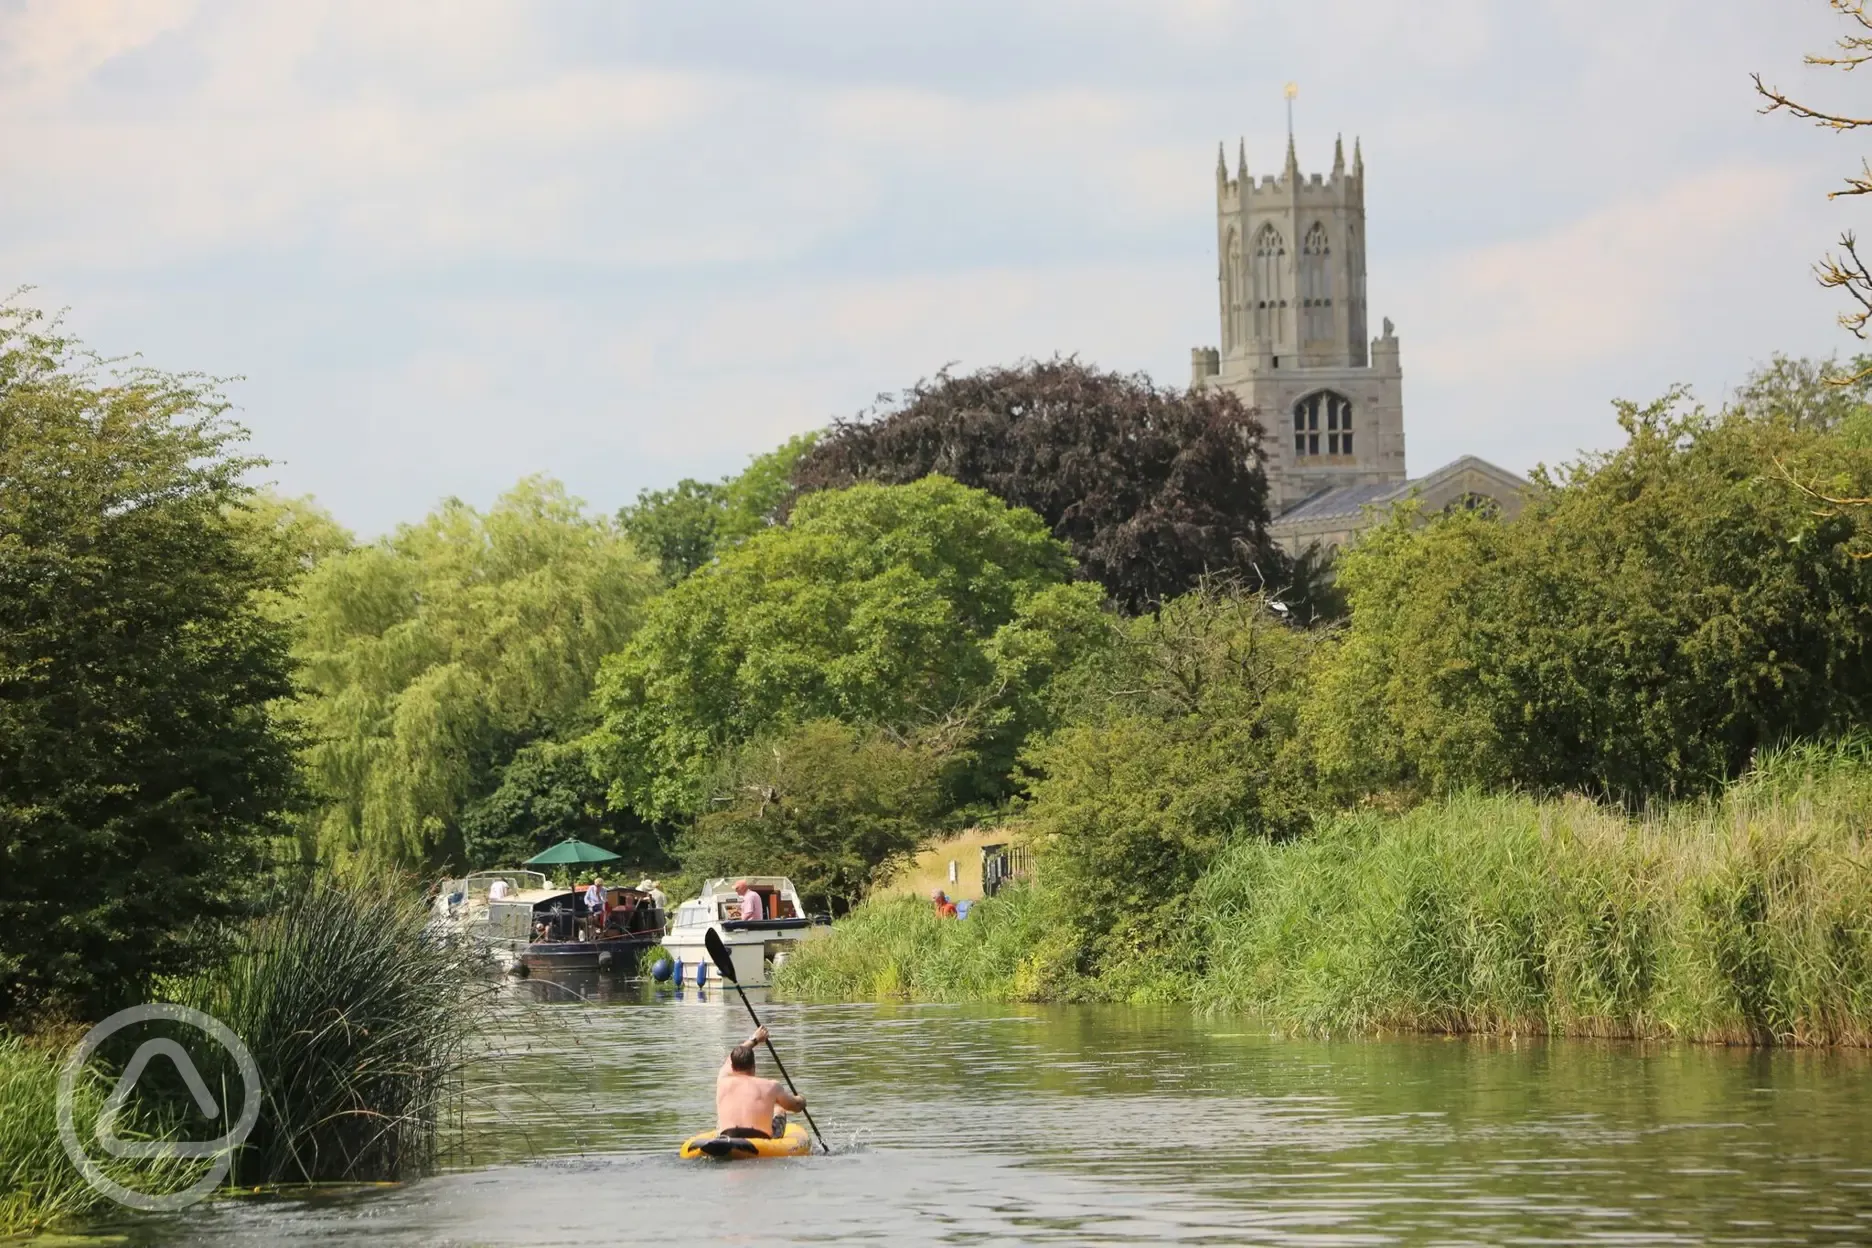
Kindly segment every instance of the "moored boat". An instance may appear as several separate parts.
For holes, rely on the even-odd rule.
[[[529,971],[595,970],[627,975],[637,973],[643,952],[660,942],[664,924],[663,913],[650,893],[636,889],[607,887],[601,913],[587,906],[584,889],[529,889],[489,904],[488,941],[501,960]]]
[[[828,917],[809,915],[790,879],[775,876],[739,876],[762,898],[763,919],[741,919],[741,900],[732,887],[737,878],[723,877],[706,881],[700,895],[681,903],[663,943],[674,962],[674,977],[678,983],[705,984],[717,975],[705,943],[708,930],[715,929],[732,956],[736,979],[743,987],[763,987],[771,982],[772,967],[782,962],[794,946],[827,930]]]

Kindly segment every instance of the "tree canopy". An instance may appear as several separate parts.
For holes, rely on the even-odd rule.
[[[302,582],[298,650],[304,692],[297,709],[310,740],[304,759],[317,804],[312,821],[322,853],[361,853],[384,862],[418,864],[466,861],[462,819],[471,804],[501,792],[508,807],[520,800],[504,773],[519,751],[534,742],[572,739],[584,731],[586,702],[602,658],[623,646],[656,584],[656,572],[610,520],[590,516],[554,482],[530,478],[504,496],[485,515],[456,500],[447,501],[423,522],[323,561]],[[493,811],[483,811],[481,845],[510,844]],[[526,774],[544,779],[537,756],[530,756]]]
[[[1855,558],[1853,518],[1812,504],[1774,471],[1856,495],[1872,484],[1872,453],[1828,414],[1831,395],[1816,390],[1821,406],[1743,408],[1714,414],[1685,407],[1675,395],[1647,406],[1620,405],[1627,445],[1537,477],[1538,496],[1513,523],[1453,514],[1415,529],[1407,515],[1368,535],[1344,557],[1340,576],[1352,606],[1352,625],[1311,706],[1321,758],[1355,791],[1395,784],[1442,789],[1471,785],[1582,789],[1636,801],[1703,791],[1739,772],[1763,745],[1847,730],[1872,712],[1872,561]]]
[[[794,467],[793,482],[804,492],[861,483],[903,484],[936,473],[983,490],[1043,517],[1054,536],[1068,544],[1083,576],[1099,583],[1120,607],[1135,613],[1194,588],[1205,574],[1239,574],[1257,583],[1275,578],[1283,562],[1265,534],[1268,516],[1259,424],[1230,393],[1218,390],[1184,392],[1159,387],[1143,376],[1105,372],[1068,358],[922,381],[901,396],[894,407],[833,425]]]
[[[290,691],[287,632],[261,610],[261,597],[286,588],[281,567],[258,552],[242,514],[252,498],[241,477],[259,462],[235,453],[245,432],[224,418],[225,403],[208,380],[100,362],[24,308],[0,305],[0,877],[0,1016],[49,999],[91,1015],[136,993],[150,976],[180,969],[216,920],[233,916],[248,899],[269,838],[281,835],[293,787],[292,743],[269,707]]]
[[[793,492],[789,473],[818,435],[810,433],[796,436],[775,450],[754,458],[743,472],[712,484],[686,478],[666,490],[640,490],[636,502],[620,510],[619,523],[641,548],[658,560],[667,582],[673,583],[714,558],[718,550],[737,543],[780,521]]]
[[[744,744],[820,718],[905,731],[935,723],[965,724],[978,738],[982,762],[971,774],[980,791],[992,791],[1008,769],[1035,691],[1099,621],[1096,589],[1068,585],[1073,561],[1038,517],[939,476],[909,484],[817,492],[801,500],[786,525],[754,535],[655,600],[640,631],[605,669],[595,698],[603,723],[591,741],[595,763],[610,781],[612,802],[661,820],[702,810],[712,772]]]

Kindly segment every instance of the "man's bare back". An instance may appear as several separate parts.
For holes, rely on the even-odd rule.
[[[753,1050],[767,1038],[764,1025],[742,1046],[731,1052],[719,1072],[716,1092],[717,1102],[718,1132],[755,1131],[764,1136],[771,1134],[776,1106],[794,1113],[804,1108],[804,1099],[794,1095],[778,1082],[760,1077],[754,1073]],[[746,1053],[746,1069],[737,1069],[737,1055]]]

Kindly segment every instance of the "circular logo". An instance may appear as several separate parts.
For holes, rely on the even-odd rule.
[[[197,1203],[224,1179],[231,1166],[234,1151],[244,1142],[256,1122],[262,1102],[259,1071],[248,1049],[229,1027],[205,1012],[174,1004],[158,1003],[133,1007],[114,1013],[90,1029],[76,1046],[61,1072],[56,1103],[59,1136],[67,1155],[93,1189],[126,1207],[154,1211],[175,1211]],[[107,1175],[81,1144],[73,1120],[74,1088],[85,1063],[103,1041],[129,1025],[163,1020],[179,1023],[198,1029],[230,1053],[242,1075],[244,1099],[240,1116],[220,1138],[204,1141],[127,1141],[117,1137],[114,1123],[150,1060],[161,1055],[173,1063],[201,1113],[208,1120],[223,1119],[227,1106],[218,1106],[188,1051],[171,1038],[150,1039],[139,1046],[101,1110],[93,1134],[99,1146],[112,1157],[147,1159],[214,1159],[207,1172],[188,1188],[178,1192],[151,1194],[127,1188]]]

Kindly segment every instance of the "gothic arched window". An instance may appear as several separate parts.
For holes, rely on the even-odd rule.
[[[1278,339],[1279,310],[1286,306],[1287,292],[1284,288],[1285,248],[1281,234],[1270,224],[1265,224],[1256,237],[1253,261],[1253,277],[1254,331],[1257,338]]]
[[[1308,394],[1296,402],[1292,413],[1295,456],[1306,457],[1321,455],[1348,456],[1353,455],[1353,411],[1351,401],[1335,391],[1323,390]]]
[[[1324,225],[1316,221],[1309,230],[1303,244],[1300,278],[1302,341],[1330,340],[1333,336],[1332,287],[1330,264],[1330,248]]]

